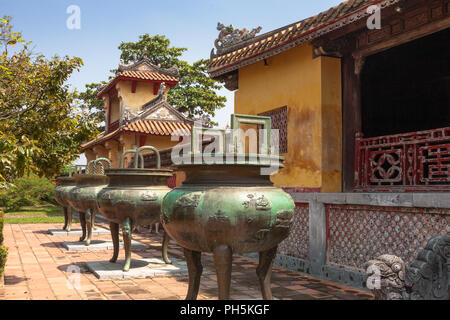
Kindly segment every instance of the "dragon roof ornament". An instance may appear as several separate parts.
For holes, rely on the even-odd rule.
[[[246,28],[240,29],[235,28],[233,25],[226,26],[222,23],[218,22],[217,26],[217,30],[220,31],[218,38],[215,40],[214,45],[217,50],[214,54],[214,49],[212,49],[211,54],[211,59],[226,52],[230,48],[236,45],[245,41],[253,38],[262,30],[261,26],[254,28],[250,31]]]

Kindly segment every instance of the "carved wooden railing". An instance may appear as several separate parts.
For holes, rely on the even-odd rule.
[[[414,191],[419,192],[450,191],[450,127],[438,129],[409,133],[369,138],[363,138],[363,133],[357,133],[355,141],[355,178],[354,182],[355,190],[368,192],[381,191]]]

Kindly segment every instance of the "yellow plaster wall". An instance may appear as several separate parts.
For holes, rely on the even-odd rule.
[[[96,154],[92,149],[88,149],[87,151],[86,149],[84,153],[87,161],[86,163],[90,163],[89,162],[96,159]]]
[[[340,59],[328,57],[321,57],[322,69],[322,159],[322,192],[341,192],[342,180],[342,100],[341,77],[341,68]]]
[[[171,136],[147,136],[146,138],[145,145],[149,145],[154,147],[158,150],[161,150],[170,148],[174,146],[180,142],[178,141],[171,141]]]
[[[134,93],[131,92],[132,86],[132,81],[119,81],[116,85],[119,95],[126,105],[130,107],[131,111],[134,112],[140,111],[140,107],[151,100],[157,96],[153,94],[153,88],[154,84],[149,82],[137,82],[136,88],[136,92]],[[167,85],[165,92],[166,98],[169,89]]]
[[[110,122],[112,123],[119,120],[120,118],[120,105],[119,98],[117,97],[115,97],[110,100],[110,109],[111,115]]]
[[[304,44],[267,59],[268,67],[261,61],[239,69],[239,88],[235,93],[235,114],[250,114],[254,115],[284,106],[288,107],[287,125],[288,135],[288,152],[285,156],[285,168],[270,177],[276,186],[314,188],[330,191],[340,191],[341,154],[335,156],[341,149],[332,145],[336,142],[340,145],[341,125],[341,119],[340,110],[341,106],[340,93],[340,62],[322,57],[312,59],[312,46]]]

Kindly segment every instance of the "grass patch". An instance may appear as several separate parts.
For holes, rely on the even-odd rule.
[[[26,207],[24,207],[16,211],[9,212],[5,213],[5,223],[12,224],[22,224],[45,223],[64,223],[64,218],[63,209],[59,206],[47,204],[45,205],[41,205]],[[73,223],[80,222],[73,218]]]

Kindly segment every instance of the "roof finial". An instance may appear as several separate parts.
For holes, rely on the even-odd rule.
[[[143,59],[147,58],[147,49],[148,48],[144,47],[141,57],[141,59]]]
[[[213,50],[211,53],[211,58],[219,54],[227,48],[239,43],[250,39],[255,37],[257,33],[258,33],[262,30],[261,26],[255,28],[250,31],[246,28],[240,29],[235,28],[233,25],[226,26],[222,23],[218,22],[217,26],[217,30],[221,32],[219,34],[214,44],[217,50],[215,55]]]

